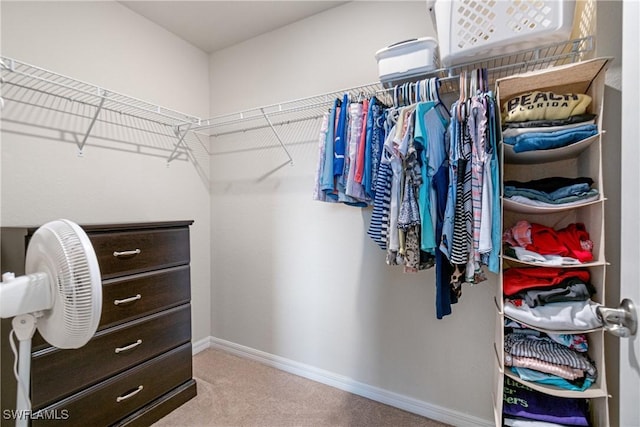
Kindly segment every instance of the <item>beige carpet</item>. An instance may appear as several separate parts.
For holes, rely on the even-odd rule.
[[[262,364],[221,351],[209,349],[194,356],[194,376],[197,382],[198,392],[197,396],[156,423],[155,427],[197,426],[262,427],[320,427],[347,426],[440,427],[444,424],[348,393],[344,391],[266,366]]]

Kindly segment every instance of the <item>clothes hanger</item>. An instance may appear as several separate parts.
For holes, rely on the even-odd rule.
[[[433,84],[433,78],[431,78],[426,81],[427,83],[427,96],[430,102],[437,102],[437,100],[434,95]]]
[[[415,104],[417,101],[415,91],[416,87],[414,82],[408,84],[409,94],[409,105]]]
[[[430,95],[433,102],[435,102],[435,107],[437,107],[440,111],[444,111],[445,114],[442,115],[443,118],[451,119],[451,114],[449,110],[442,101],[440,96],[439,89],[441,85],[441,81],[438,77],[434,77],[429,79],[430,87]]]
[[[392,100],[394,109],[395,108],[398,108],[398,87],[397,85],[393,87],[393,100]]]
[[[404,96],[405,94],[404,100],[404,104],[405,106],[409,106],[411,103],[411,96],[410,83],[406,83],[402,86],[404,86]]]
[[[457,117],[460,122],[463,122],[465,117],[467,117],[463,115],[463,112],[467,94],[466,88],[467,84],[467,73],[464,69],[459,76],[459,91],[460,93],[456,110],[457,114]]]
[[[470,90],[469,97],[471,97],[476,96],[478,91],[477,84],[477,69],[476,69],[471,72],[470,83]]]
[[[428,89],[428,79],[426,79],[422,81],[421,92],[422,90],[421,95],[423,100],[427,101],[429,100]]]
[[[487,68],[477,68],[477,76],[479,87],[479,96],[480,100],[484,108],[487,112],[487,95],[488,91],[487,72]]]
[[[440,105],[444,105],[440,95],[440,87],[441,83],[439,77],[434,77],[436,78],[432,78],[432,96],[435,102]]]
[[[414,104],[417,103],[416,91],[416,87],[415,83],[408,83],[409,98],[410,104]]]
[[[468,85],[469,83],[469,91],[466,98],[465,103],[466,107],[465,114],[465,118],[467,118],[471,112],[471,102],[472,98],[477,96],[477,74],[475,69],[470,74],[469,80]]]
[[[408,102],[407,95],[407,83],[404,83],[402,86],[402,106],[406,106]]]

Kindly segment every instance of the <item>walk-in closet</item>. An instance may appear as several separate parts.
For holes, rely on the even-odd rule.
[[[635,277],[638,205],[638,57],[640,5],[630,0],[217,1],[4,1],[0,2],[0,145],[1,341],[1,426],[80,425],[184,425],[319,426],[394,425],[635,427],[640,424],[640,348],[636,321],[640,290]],[[55,334],[82,316],[93,318],[85,340],[73,346],[59,343]],[[72,237],[45,238],[65,223],[82,245],[49,257],[50,244],[68,248]],[[90,285],[94,300],[88,315],[79,302]]]

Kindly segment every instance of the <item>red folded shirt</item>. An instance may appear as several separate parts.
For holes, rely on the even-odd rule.
[[[589,234],[582,223],[573,223],[562,229],[557,231],[550,227],[535,223],[530,224],[525,221],[519,221],[515,226],[505,232],[503,240],[512,245],[520,245],[526,249],[542,255],[556,255],[578,259],[581,263],[593,261],[593,243],[590,239]]]
[[[590,279],[590,271],[581,269],[567,269],[551,267],[530,267],[528,268],[510,268],[506,270],[503,275],[503,293],[507,296],[511,296],[528,289],[535,289],[551,287],[558,285],[565,280],[569,278],[577,278],[587,284]]]

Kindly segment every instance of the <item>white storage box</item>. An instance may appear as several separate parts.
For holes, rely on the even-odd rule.
[[[576,2],[572,0],[436,0],[433,8],[437,30],[440,58],[443,65],[448,66],[479,60],[488,57],[512,53],[520,50],[534,48],[538,46],[569,40],[572,30]]]
[[[391,45],[376,52],[375,57],[378,63],[379,78],[382,83],[390,83],[390,84],[425,74],[436,69],[436,57],[437,43],[435,39],[430,37],[421,38],[408,40]]]

